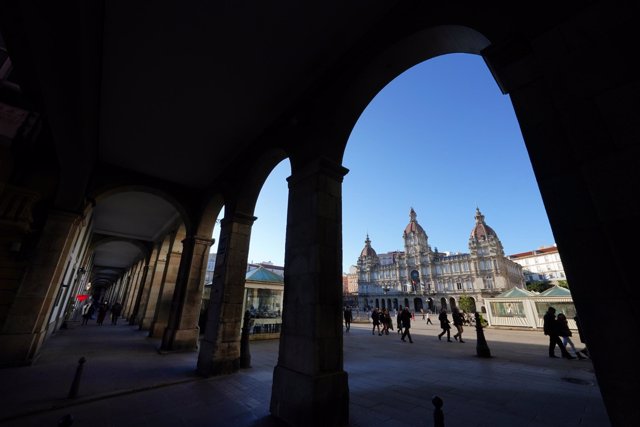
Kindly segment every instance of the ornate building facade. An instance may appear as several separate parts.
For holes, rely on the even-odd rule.
[[[521,266],[506,257],[500,240],[494,230],[485,223],[484,215],[476,208],[475,223],[469,239],[469,253],[458,254],[442,253],[436,248],[432,250],[426,233],[417,220],[416,212],[411,207],[410,220],[403,233],[404,251],[394,251],[378,255],[372,246],[368,234],[365,241],[365,245],[357,262],[359,302],[360,308],[369,309],[373,307],[397,309],[400,304],[418,312],[422,309],[437,312],[443,307],[449,310],[457,305],[459,298],[464,295],[471,297],[476,305],[476,309],[484,311],[485,299],[515,287],[524,288],[524,278]]]

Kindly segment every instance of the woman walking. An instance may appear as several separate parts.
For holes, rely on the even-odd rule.
[[[571,339],[572,333],[568,326],[568,322],[566,317],[563,313],[559,313],[557,317],[559,336],[562,337],[562,344],[566,347],[568,343],[573,351],[577,358],[582,360],[586,358],[576,350],[574,344]]]

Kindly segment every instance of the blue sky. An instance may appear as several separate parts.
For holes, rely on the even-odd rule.
[[[481,57],[465,53],[437,57],[411,68],[391,82],[376,96],[361,115],[350,136],[343,163],[350,171],[343,180],[343,270],[355,264],[368,232],[374,249],[379,253],[403,249],[402,233],[409,220],[409,211],[412,206],[417,214],[417,219],[427,233],[431,247],[441,251],[468,252],[468,241],[477,205],[485,216],[486,223],[495,230],[502,242],[507,255],[530,250],[555,243],[519,127],[508,95],[502,95]],[[275,167],[261,191],[255,214],[259,219],[253,225],[249,262],[271,261],[283,266],[286,219],[287,189],[286,178],[291,174],[288,160]]]

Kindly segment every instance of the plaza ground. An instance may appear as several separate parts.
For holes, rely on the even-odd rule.
[[[444,400],[445,426],[513,426],[522,427],[545,426],[610,426],[590,360],[549,359],[547,355],[547,338],[541,332],[487,328],[484,332],[492,358],[476,357],[476,332],[470,327],[465,333],[465,343],[438,341],[438,325],[427,325],[418,318],[411,329],[414,343],[402,342],[394,330],[389,336],[372,335],[370,324],[353,323],[350,332],[344,334],[344,366],[349,376],[350,426],[433,426],[433,408],[431,400],[435,394]],[[66,413],[73,417],[73,426],[234,426],[280,426],[268,413],[273,371],[277,362],[278,340],[251,342],[251,367],[235,374],[204,379],[195,373],[197,353],[160,354],[156,350],[160,340],[145,337],[148,333],[126,324],[97,326],[92,320],[88,326],[73,325],[70,329],[62,330],[48,340],[38,360],[32,366],[0,369],[0,426],[55,426]],[[77,398],[67,399],[80,357],[86,357]],[[580,349],[579,338],[573,338]]]

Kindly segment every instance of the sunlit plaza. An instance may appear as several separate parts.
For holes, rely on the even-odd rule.
[[[434,396],[442,397],[446,426],[586,426],[601,427],[609,424],[590,360],[548,359],[547,354],[548,339],[539,331],[486,328],[484,333],[492,358],[476,357],[476,332],[467,326],[464,335],[465,343],[438,341],[439,325],[428,325],[418,316],[411,329],[414,343],[402,342],[394,329],[388,336],[371,335],[371,323],[353,323],[350,332],[344,334],[344,365],[349,377],[349,409],[351,426],[432,426],[434,407],[431,401]],[[55,426],[63,416],[71,414],[75,426],[281,426],[269,413],[273,369],[277,361],[279,340],[250,341],[251,368],[241,369],[237,374],[206,379],[195,374],[196,353],[161,354],[154,350],[159,342],[132,326],[97,326],[93,320],[89,325],[62,331],[48,341],[39,360],[31,367],[0,370],[0,424],[8,427]],[[68,398],[80,357],[86,357],[76,398]]]

